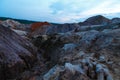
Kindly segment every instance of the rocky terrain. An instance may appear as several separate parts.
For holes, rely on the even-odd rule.
[[[120,80],[120,26],[120,18],[116,18],[110,19],[103,17],[105,16],[97,15],[99,16],[94,16],[89,18],[83,22],[75,23],[67,24],[69,23],[61,24],[55,24],[47,22],[38,22],[26,24],[13,20],[9,19],[0,21],[0,80]]]

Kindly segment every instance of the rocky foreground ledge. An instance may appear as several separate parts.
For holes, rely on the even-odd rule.
[[[36,48],[34,47],[32,43],[31,43],[27,40],[23,38],[13,31],[8,28],[1,25],[0,26],[0,80],[13,80],[15,78],[20,76],[20,74],[27,70],[30,70],[34,65],[37,60],[38,62],[37,56],[38,58],[38,53]]]
[[[44,35],[40,37],[40,36],[34,39],[33,42],[38,48],[41,52],[43,54],[44,58],[49,59],[46,61],[50,63],[47,63],[51,69],[46,73],[43,77],[44,80],[115,80],[119,80],[119,64],[120,58],[119,60],[120,54],[119,56],[120,50],[120,37],[119,32],[120,34],[120,29],[112,29],[114,30],[103,31],[99,31],[93,30],[81,32],[69,32],[60,34],[48,35]]]

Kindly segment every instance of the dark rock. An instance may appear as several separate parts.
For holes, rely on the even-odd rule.
[[[52,61],[53,62],[49,65],[52,65],[56,63],[57,63],[58,60],[61,54],[57,54],[55,53],[59,53],[61,48],[63,45],[63,44],[59,39],[60,36],[58,34],[54,34],[52,35],[42,36],[36,37],[38,38],[33,39],[33,44],[38,47],[38,49],[42,54],[44,58],[48,61]]]

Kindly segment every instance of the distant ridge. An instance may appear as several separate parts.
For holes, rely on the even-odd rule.
[[[111,20],[101,15],[98,15],[90,17],[83,22],[78,23],[81,25],[98,25],[102,24],[103,25],[108,24],[112,21]]]
[[[0,17],[0,20],[4,21],[3,20],[11,19],[19,22],[25,24],[30,24],[38,21],[25,20],[21,19],[17,19],[5,17]]]
[[[86,20],[83,21],[83,22],[77,22],[77,24],[79,24],[80,26],[86,26],[86,25],[106,25],[111,23],[120,23],[120,18],[119,17],[115,17],[115,18],[110,19],[105,17],[105,16],[102,16],[102,15],[96,15],[96,16],[92,16],[92,17],[87,18]],[[36,23],[36,22],[44,22],[44,21],[32,21],[33,20],[15,19],[15,18],[9,18],[9,17],[0,17],[0,20],[4,21],[4,20],[11,19],[11,20],[14,20],[19,22],[23,24],[32,24],[32,23]],[[74,23],[54,23],[54,22],[48,22],[54,25],[60,25],[60,24],[74,24]],[[45,21],[45,22],[47,22]]]

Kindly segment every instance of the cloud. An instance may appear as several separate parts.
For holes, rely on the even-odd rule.
[[[71,0],[71,3],[70,0],[68,4],[67,2],[66,4],[62,2],[58,2],[54,4],[60,7],[61,5],[62,7],[58,9],[56,8],[58,7],[52,6],[52,7],[56,9],[54,9],[56,13],[53,14],[57,15],[61,17],[59,17],[59,21],[62,22],[75,22],[80,20],[80,19],[84,20],[83,19],[94,15],[98,15],[102,14],[100,15],[106,15],[104,16],[112,14],[120,13],[120,2],[117,1],[119,0],[100,0],[102,1],[91,0],[91,2],[87,2],[89,1],[87,0],[82,1],[84,0],[79,1],[81,0],[77,0],[73,2],[73,0]],[[59,5],[57,4],[60,3]],[[60,4],[63,3],[62,5]],[[120,16],[120,15],[116,15],[119,16]],[[61,16],[59,15],[63,15]]]
[[[104,1],[104,2],[100,4],[94,8],[92,8],[88,10],[82,12],[81,15],[92,15],[105,14],[116,13],[120,12],[120,8],[119,10],[120,6],[119,4],[114,4],[113,5],[114,1]]]
[[[118,15],[120,12],[120,4],[119,0],[99,0],[101,1],[95,0],[63,0],[1,0],[0,5],[0,9],[1,11],[0,16],[6,16],[10,17],[26,19],[42,21],[56,22],[60,23],[73,22],[77,22],[82,21],[87,18],[94,15],[100,15],[98,14],[104,15],[108,17],[112,17],[113,15],[117,17],[120,17],[120,15]]]

